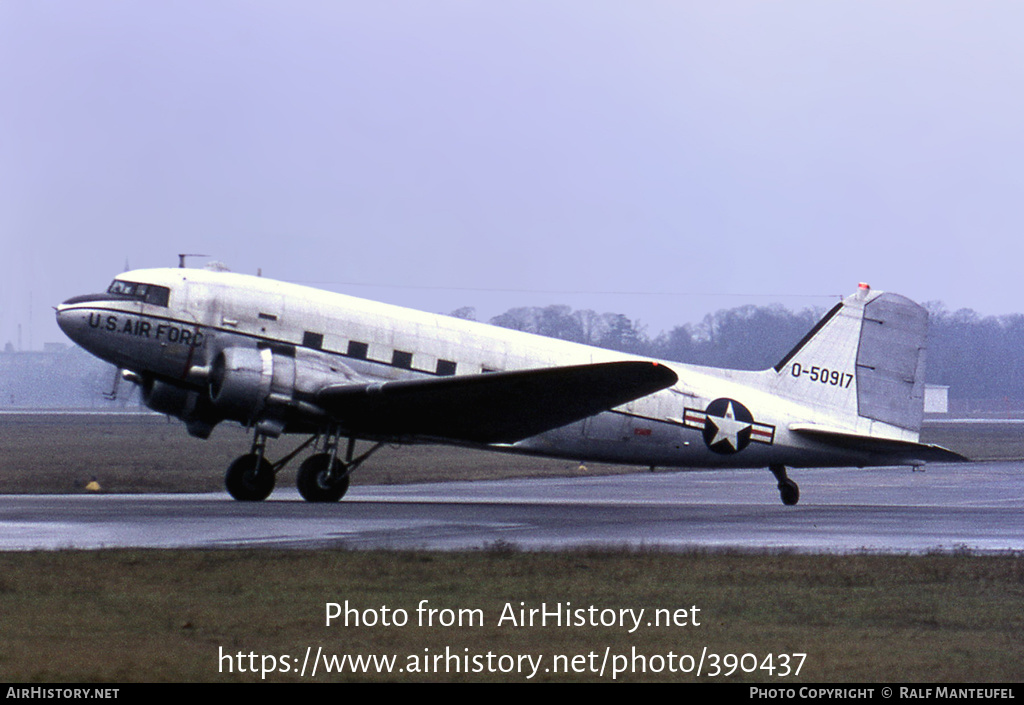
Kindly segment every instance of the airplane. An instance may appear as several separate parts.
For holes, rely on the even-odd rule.
[[[779,363],[764,371],[722,369],[646,358],[245,274],[181,267],[132,270],[117,276],[104,293],[76,296],[55,307],[59,326],[70,339],[92,354],[118,367],[122,378],[141,386],[143,402],[151,409],[181,419],[191,435],[205,440],[220,421],[239,422],[254,431],[250,450],[229,465],[224,485],[235,500],[262,501],[273,492],[276,475],[298,454],[314,446],[297,471],[297,490],[309,502],[336,502],[346,494],[351,473],[386,443],[448,444],[573,460],[673,468],[768,468],[775,477],[783,504],[796,505],[800,487],[788,476],[787,468],[854,467],[964,461],[962,456],[944,448],[918,442],[923,408],[927,311],[901,295],[873,290],[865,284],[832,308]],[[286,432],[310,436],[295,451],[274,463],[267,458],[267,441]],[[356,442],[372,444],[357,456]]]

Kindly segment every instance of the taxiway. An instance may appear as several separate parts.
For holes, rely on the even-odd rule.
[[[0,497],[0,550],[87,549],[130,547],[166,548],[252,547],[451,550],[509,546],[535,551],[592,546],[669,549],[719,549],[902,553],[963,550],[991,552],[1024,551],[1024,463],[994,462],[927,466],[926,472],[900,468],[795,470],[791,475],[801,484],[802,502],[793,508],[781,505],[770,473],[763,471],[664,472],[606,476],[353,487],[342,503],[325,505],[304,503],[291,487],[280,487],[266,503],[239,503],[224,494],[94,495],[9,495]]]

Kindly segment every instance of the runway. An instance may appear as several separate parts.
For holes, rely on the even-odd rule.
[[[226,493],[135,495],[8,495],[0,497],[0,550],[139,548],[235,548],[239,547],[450,550],[515,547],[530,551],[584,547],[620,547],[680,550],[693,548],[819,552],[913,553],[966,550],[978,552],[1024,551],[1024,463],[996,462],[928,466],[924,473],[901,468],[793,470],[790,476],[801,485],[801,504],[783,507],[768,470],[642,473],[626,475],[353,487],[342,503],[327,505],[306,504],[291,487],[281,487],[264,503],[235,503]]]

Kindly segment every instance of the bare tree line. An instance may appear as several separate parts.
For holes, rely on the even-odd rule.
[[[777,304],[724,309],[706,315],[700,322],[679,325],[651,337],[644,325],[621,314],[574,309],[565,305],[513,308],[489,320],[494,325],[630,353],[694,364],[752,370],[765,369],[777,363],[824,314],[824,309],[810,308],[795,312]],[[951,399],[1005,399],[1024,402],[1024,315],[983,316],[968,308],[950,312],[941,302],[929,302],[930,328],[926,379],[929,383],[949,386]],[[453,315],[465,318],[476,318],[473,308],[456,310]]]
[[[769,368],[780,360],[824,314],[824,309],[806,309],[795,312],[780,305],[738,307],[707,314],[700,322],[683,324],[652,336],[643,324],[622,314],[579,310],[563,305],[513,308],[490,320],[490,324],[639,355],[701,365],[754,370]],[[926,379],[931,384],[948,385],[950,400],[980,400],[979,408],[1024,408],[1024,313],[985,317],[969,309],[950,311],[940,302],[929,302],[930,334]],[[100,393],[111,389],[114,368],[72,347],[61,353],[0,354],[0,407],[51,406],[107,406]],[[471,307],[452,312],[457,317],[476,319]]]

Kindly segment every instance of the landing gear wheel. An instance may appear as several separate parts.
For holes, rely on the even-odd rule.
[[[331,463],[332,455],[328,453],[320,453],[310,457],[301,464],[297,474],[297,487],[302,497],[309,502],[338,502],[346,493],[349,486],[349,476],[344,474],[344,464],[339,460],[335,459],[332,467]]]
[[[788,478],[785,466],[781,465],[774,465],[769,468],[778,482],[778,487],[783,504],[788,506],[792,506],[797,504],[799,500],[799,487],[794,481]]]
[[[226,489],[233,498],[240,501],[261,501],[267,498],[273,490],[275,485],[275,474],[272,466],[267,460],[256,453],[251,453],[237,458],[229,467],[225,476]]]

